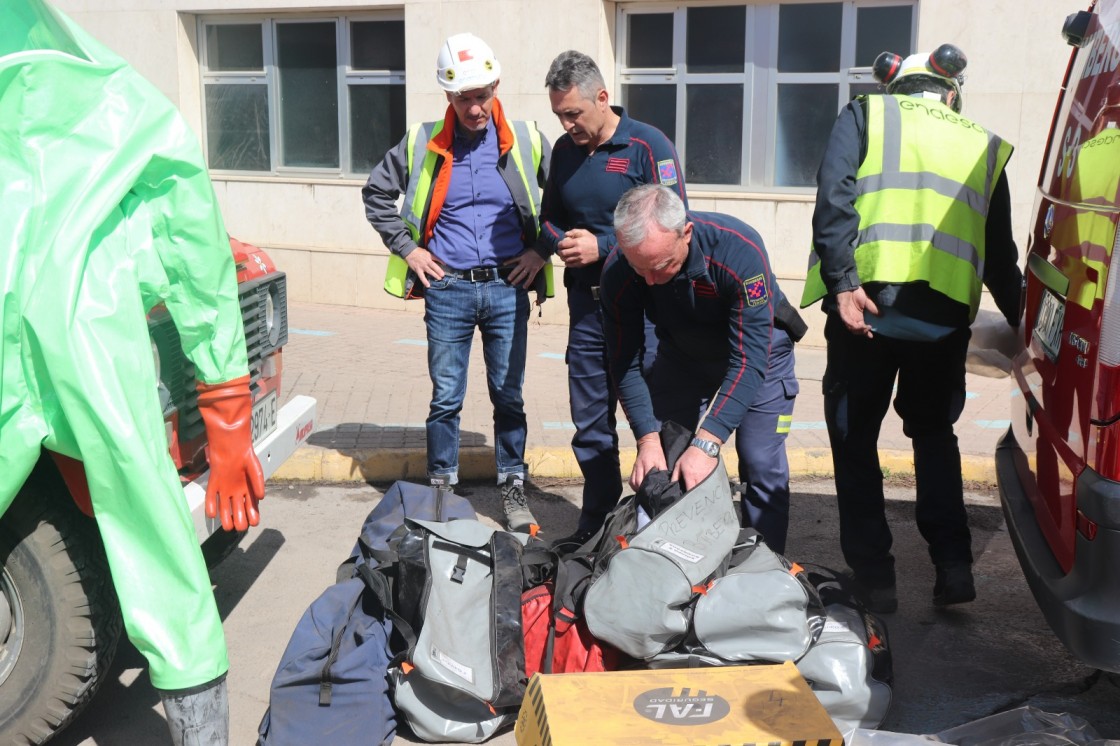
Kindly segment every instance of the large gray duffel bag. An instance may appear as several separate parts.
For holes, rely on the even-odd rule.
[[[397,545],[396,588],[398,611],[417,631],[417,641],[406,662],[389,673],[394,686],[394,704],[417,736],[429,742],[481,742],[515,718],[527,684],[521,623],[522,563],[527,535],[500,531],[472,519],[443,522],[406,520],[407,529]]]
[[[428,743],[480,743],[487,740],[503,727],[516,721],[518,708],[504,708],[493,710],[484,702],[468,695],[459,689],[429,680],[414,669],[406,675],[401,668],[394,668],[390,673],[394,703],[416,737]]]
[[[768,547],[755,529],[744,528],[731,556],[728,569],[713,580],[696,602],[692,618],[694,640],[706,651],[728,662],[767,662],[796,661],[808,651],[820,633],[823,624],[821,603],[815,588],[809,583],[801,569]]]
[[[825,567],[808,565],[808,579],[817,590],[824,605],[825,620],[820,636],[810,650],[795,664],[829,714],[843,732],[855,727],[876,729],[885,718],[891,703],[892,659],[885,622],[864,608],[844,577]]]
[[[626,497],[608,517],[583,604],[583,614],[593,636],[638,659],[649,659],[678,645],[688,632],[693,598],[720,566],[735,544],[739,528],[727,474],[721,457],[711,475],[655,516],[639,530],[634,496]]]

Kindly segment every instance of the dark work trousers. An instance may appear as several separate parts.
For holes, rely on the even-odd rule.
[[[916,488],[915,520],[934,564],[972,561],[971,538],[964,506],[960,454],[953,427],[963,410],[965,398],[965,360],[971,329],[960,329],[935,342],[899,340],[877,335],[870,339],[849,333],[836,313],[829,313],[826,324],[827,365],[823,380],[825,415],[832,449],[840,524],[840,543],[846,562],[862,581],[875,587],[895,583],[891,532],[885,516],[883,477],[878,456],[878,435],[898,378],[894,406],[913,445]]]
[[[589,287],[573,286],[567,289],[569,312],[569,333],[566,354],[571,417],[576,431],[571,441],[574,454],[584,477],[582,506],[578,530],[597,530],[607,513],[614,508],[622,494],[622,482],[616,424],[617,396],[610,379],[600,303]],[[651,323],[646,319],[646,342],[642,360],[650,360],[656,348],[656,337]]]
[[[785,445],[791,425],[795,398],[799,390],[794,368],[794,344],[786,332],[776,328],[773,333],[767,373],[753,401],[735,431],[740,483],[746,487],[742,499],[743,523],[759,531],[773,550],[784,554],[789,520],[789,468]],[[647,378],[656,417],[661,422],[672,420],[694,432],[727,373],[727,362],[700,361],[676,356],[663,345],[654,360]]]

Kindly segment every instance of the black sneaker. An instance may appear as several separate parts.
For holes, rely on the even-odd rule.
[[[970,564],[966,563],[953,563],[936,566],[936,579],[933,594],[933,605],[939,607],[970,602],[976,599],[976,592]]]
[[[512,531],[534,533],[533,528],[539,525],[529,509],[522,479],[511,475],[501,487],[502,506],[505,517],[506,529]]]
[[[849,569],[840,574],[847,578],[853,590],[869,612],[880,614],[888,614],[896,612],[898,607],[896,588],[895,583],[883,584],[874,584],[856,575],[853,571]]]

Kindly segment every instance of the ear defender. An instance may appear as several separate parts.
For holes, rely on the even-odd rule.
[[[901,56],[890,52],[882,52],[875,60],[873,66],[873,77],[883,85],[887,85],[894,80],[900,70],[903,59]]]
[[[946,43],[941,45],[930,54],[929,63],[931,69],[941,76],[948,78],[957,78],[967,65],[967,59],[963,51],[954,45]]]

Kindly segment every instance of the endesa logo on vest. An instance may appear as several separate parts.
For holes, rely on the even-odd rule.
[[[729,715],[731,710],[729,702],[721,696],[700,690],[694,693],[688,688],[682,688],[679,694],[675,694],[672,688],[667,687],[647,691],[637,696],[634,701],[634,708],[643,717],[663,724],[687,726],[701,725],[716,722]]]
[[[931,106],[919,99],[911,98],[902,98],[899,102],[900,108],[907,111],[921,109],[932,118],[954,124],[983,133],[987,132],[981,125],[958,115],[943,107]]]

